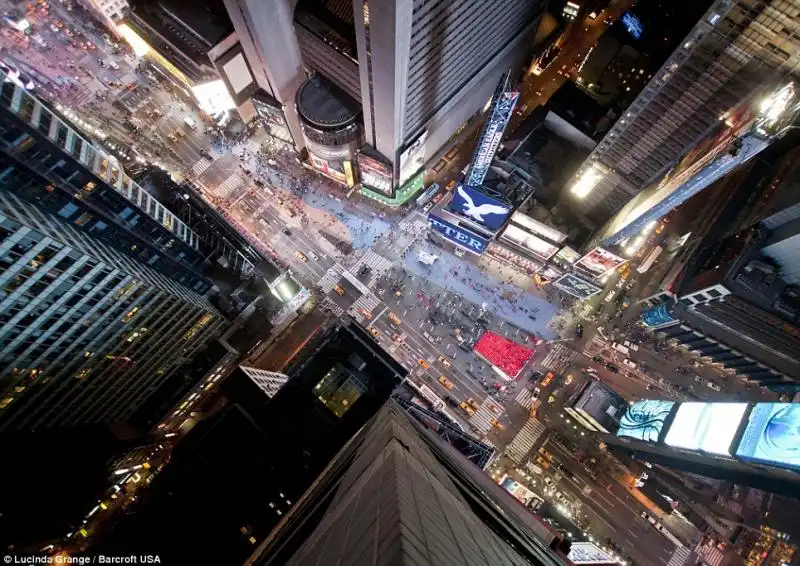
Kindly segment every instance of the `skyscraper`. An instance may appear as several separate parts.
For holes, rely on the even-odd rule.
[[[379,193],[392,198],[391,187],[401,187],[455,134],[461,125],[485,105],[503,72],[520,68],[532,47],[534,32],[545,5],[540,0],[499,0],[489,4],[474,0],[457,4],[441,1],[427,2],[419,0],[381,0],[342,2],[311,0],[297,3],[296,10],[283,0],[272,0],[273,9],[265,10],[262,2],[251,4],[246,0],[225,0],[253,74],[246,75],[281,104],[298,146],[303,144],[293,100],[308,71],[322,75],[361,105],[363,117],[363,143],[382,156],[390,184],[388,195],[380,188]],[[374,167],[376,160],[369,157],[369,164]]]
[[[127,176],[116,161],[98,150],[66,122],[13,82],[5,81],[0,96],[0,316],[0,430],[11,430],[122,422],[129,418],[172,372],[227,325],[225,318],[209,303],[206,295],[214,285],[204,274],[206,266],[197,235]]]
[[[574,182],[568,189],[575,208],[596,223],[604,222],[644,189],[657,181],[675,161],[709,132],[728,111],[763,87],[776,86],[797,69],[800,44],[793,23],[795,15],[793,6],[780,1],[716,0],[618,121],[607,133],[577,172]]]

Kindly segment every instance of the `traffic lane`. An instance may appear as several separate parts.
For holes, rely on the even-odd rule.
[[[644,557],[648,563],[661,564],[667,563],[674,550],[674,544],[652,528],[640,514],[642,510],[621,498],[618,492],[608,492],[598,485],[572,457],[551,440],[545,445],[553,456],[553,461],[563,465],[578,481],[565,475],[556,485],[562,492],[568,490],[581,504],[582,509],[589,509],[607,525],[611,525],[612,529],[608,537],[618,544],[639,564]],[[647,554],[640,553],[639,548],[647,548]],[[592,491],[587,494],[583,489],[588,486]]]

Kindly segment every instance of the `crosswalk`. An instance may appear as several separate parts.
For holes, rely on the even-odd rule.
[[[221,198],[227,198],[240,188],[244,183],[240,176],[236,173],[234,173],[216,187],[215,194]]]
[[[369,294],[361,294],[356,300],[350,308],[348,309],[351,315],[361,322],[372,317],[374,311],[381,302],[373,295]],[[368,317],[363,313],[368,313],[369,317]]]
[[[357,275],[364,266],[370,268],[369,279],[366,284],[368,287],[372,288],[377,280],[387,271],[391,268],[393,262],[371,250],[367,250],[359,259],[356,264],[352,267],[351,271]]]
[[[667,566],[684,566],[687,562],[691,554],[691,550],[683,546],[676,546],[675,550],[667,563]]]
[[[402,231],[417,236],[423,235],[428,228],[428,221],[415,215],[412,217],[407,217],[400,221],[398,228]]]
[[[557,373],[564,372],[570,366],[577,356],[577,352],[563,345],[556,343],[541,363],[544,368]]]
[[[701,558],[703,563],[709,566],[720,566],[725,559],[725,553],[712,544],[712,545],[705,544],[701,541],[697,546],[695,550],[699,558]]]
[[[196,162],[192,167],[192,171],[195,176],[199,176],[210,167],[212,163],[208,158],[202,158]]]
[[[477,411],[469,418],[470,423],[481,433],[484,434],[488,433],[493,427],[492,420],[496,418],[496,416],[502,414],[503,410],[502,406],[500,405],[490,397],[487,397],[481,404]]]
[[[520,464],[536,442],[541,437],[545,430],[545,425],[532,416],[520,430],[505,450],[506,455],[516,464]]]
[[[341,265],[337,264],[333,264],[326,272],[320,280],[317,285],[323,295],[328,293],[333,290],[342,278],[343,269]]]
[[[341,317],[345,312],[343,308],[335,303],[328,296],[324,296],[319,304],[319,308],[322,312],[329,313],[336,317]]]
[[[533,404],[535,399],[534,395],[532,391],[527,389],[522,389],[515,398],[515,402],[519,405],[529,410]]]

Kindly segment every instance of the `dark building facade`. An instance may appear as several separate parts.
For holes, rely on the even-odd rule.
[[[274,565],[397,564],[529,565],[536,564],[555,566],[570,563],[557,549],[560,538],[480,469],[412,418],[399,406],[390,402],[340,451],[314,485],[303,496],[247,563],[260,566]]]
[[[97,552],[141,552],[145,546],[165,558],[226,564],[242,562],[273,527],[279,523],[344,444],[373,416],[405,374],[405,370],[378,346],[367,332],[352,323],[330,329],[307,348],[287,371],[289,379],[271,399],[249,379],[233,382],[223,393],[219,411],[196,425],[174,450],[171,461],[151,486],[148,500],[122,519],[110,536],[100,542]],[[197,545],[197,540],[214,540],[213,546]]]

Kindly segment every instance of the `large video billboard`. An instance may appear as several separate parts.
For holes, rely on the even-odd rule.
[[[552,282],[552,285],[579,299],[584,300],[602,291],[602,288],[586,281],[570,273],[567,273],[557,280]]]
[[[645,326],[656,329],[679,322],[674,318],[670,312],[669,305],[666,303],[661,303],[642,312],[640,318]]]
[[[597,277],[601,276],[612,269],[622,265],[626,260],[608,251],[601,247],[597,247],[582,257],[575,265]]]
[[[800,470],[800,403],[758,403],[753,407],[741,439],[736,449],[735,455],[742,459],[765,463],[781,467],[796,469]]]
[[[510,204],[488,195],[472,187],[458,184],[449,206],[451,211],[484,226],[489,229],[495,231],[501,227],[510,213],[512,208]]]
[[[462,227],[453,224],[444,220],[438,216],[430,213],[428,217],[432,228],[448,240],[460,247],[475,254],[481,254],[485,251],[488,244],[488,239]]]
[[[519,92],[500,92],[493,101],[494,107],[491,115],[486,122],[474,154],[470,168],[465,183],[470,186],[481,186],[498,148],[504,132],[519,96]]]
[[[400,155],[399,180],[400,187],[405,184],[407,180],[424,166],[425,161],[427,134],[426,130]]]
[[[617,432],[617,436],[626,437],[652,442],[657,442],[664,426],[666,420],[675,403],[671,401],[661,400],[642,400],[630,405],[620,421],[620,426]]]
[[[512,242],[532,253],[539,258],[546,260],[550,258],[558,252],[559,247],[543,239],[528,232],[516,225],[510,224],[505,230],[501,236],[501,240]]]
[[[596,544],[592,542],[573,542],[570,547],[568,558],[571,562],[578,565],[591,564],[614,564],[619,561],[605,551]]]
[[[750,100],[731,111],[714,135],[708,137],[685,154],[670,172],[657,184],[648,188],[630,201],[603,230],[601,237],[604,243],[617,243],[640,232],[650,221],[658,219],[696,194],[727,173],[744,163],[768,146],[770,142],[751,133],[757,116]]]
[[[358,161],[361,181],[364,186],[375,191],[390,197],[393,195],[393,178],[392,167],[364,154],[358,154]]]
[[[747,403],[707,403],[692,402],[679,404],[675,417],[666,434],[664,442],[668,445],[673,447],[700,451],[712,454],[723,455],[731,455],[731,445],[747,408]]]
[[[509,493],[526,506],[536,497],[536,494],[518,482],[506,476],[501,479],[500,485]]]

